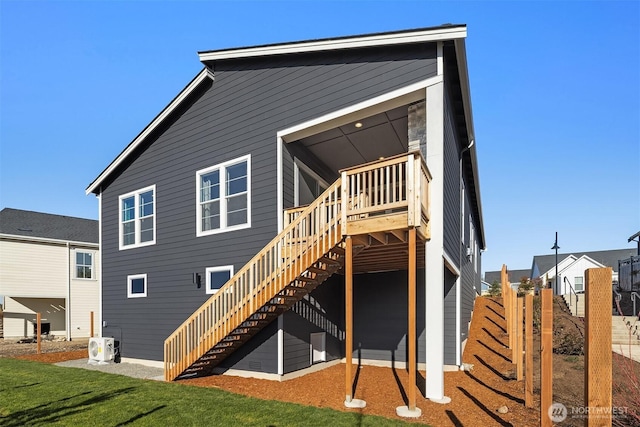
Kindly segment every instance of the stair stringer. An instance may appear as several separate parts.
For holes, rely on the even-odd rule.
[[[164,349],[165,380],[210,374],[213,368],[279,315],[288,309],[343,266],[344,260],[343,238],[341,229],[340,178],[313,203],[306,208],[276,237],[166,339]]]

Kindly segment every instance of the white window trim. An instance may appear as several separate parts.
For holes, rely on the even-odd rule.
[[[147,297],[148,285],[147,274],[138,274],[134,275],[127,275],[127,298],[138,298]],[[132,281],[135,279],[144,279],[144,293],[132,293],[131,290]]]
[[[321,185],[325,187],[326,190],[330,185],[321,177],[299,159],[296,157],[294,157],[294,206],[300,206],[299,197],[300,186],[299,179],[299,170],[302,170],[313,178]]]
[[[196,205],[196,237],[205,236],[243,229],[251,228],[251,189],[252,185],[251,176],[251,155],[250,154],[237,158],[200,170],[196,172],[196,195],[195,199]],[[245,161],[247,164],[247,223],[230,226],[222,226],[223,214],[222,205],[220,210],[221,214],[221,225],[219,229],[201,231],[202,214],[200,204],[200,175],[211,172],[215,170],[221,170],[227,166],[240,163]],[[222,178],[223,174],[221,172],[221,189],[220,198],[221,204],[223,203],[222,188]],[[226,216],[226,208],[224,213]]]
[[[75,260],[73,267],[73,276],[74,280],[91,281],[97,280],[97,277],[95,269],[95,264],[96,266],[95,260],[96,254],[94,251],[86,250],[76,249],[74,255],[76,255],[74,258]],[[77,277],[77,269],[78,265],[77,261],[77,253],[90,254],[91,256],[91,278]]]
[[[310,345],[309,343],[310,350],[310,364],[314,365],[313,364],[321,362],[326,362],[327,358],[326,353],[326,332],[319,332],[315,333],[310,333]],[[320,344],[319,348],[314,348],[314,338],[320,338]],[[314,350],[318,351],[319,355],[318,359],[314,359],[313,354],[314,356]]]
[[[119,236],[119,249],[124,250],[141,247],[153,245],[156,243],[156,231],[157,229],[156,224],[157,212],[156,205],[157,197],[156,184],[119,196],[118,203],[118,214]],[[139,219],[139,195],[149,191],[153,191],[153,240],[145,242],[140,242],[140,228],[138,224]],[[122,200],[135,195],[135,203],[134,203],[136,227],[135,228],[136,238],[135,236],[136,243],[129,245],[123,245],[123,232],[122,209]]]
[[[210,267],[206,268],[206,279],[205,284],[206,288],[205,289],[207,294],[213,294],[217,293],[219,289],[210,289],[211,283],[210,277],[212,272],[227,271],[230,273],[230,278],[234,277],[234,265],[225,265],[227,266]]]

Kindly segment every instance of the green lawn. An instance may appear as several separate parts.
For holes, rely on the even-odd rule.
[[[212,388],[204,388],[132,378],[81,369],[60,367],[41,363],[5,358],[0,358],[0,426],[51,425],[90,426],[94,425],[111,426],[205,426],[380,426],[407,425],[402,422],[374,416],[364,416],[356,412],[344,412],[246,397]]]

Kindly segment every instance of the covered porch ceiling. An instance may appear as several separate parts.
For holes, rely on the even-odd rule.
[[[294,142],[301,146],[335,173],[345,168],[366,163],[408,151],[408,104],[399,107],[345,124],[299,140]]]

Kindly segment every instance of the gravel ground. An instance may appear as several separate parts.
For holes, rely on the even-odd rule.
[[[56,363],[55,365],[66,367],[80,368],[100,371],[108,373],[122,375],[137,378],[164,381],[163,369],[139,364],[129,363],[117,363],[97,364],[89,363],[88,359],[83,359],[72,360]]]

